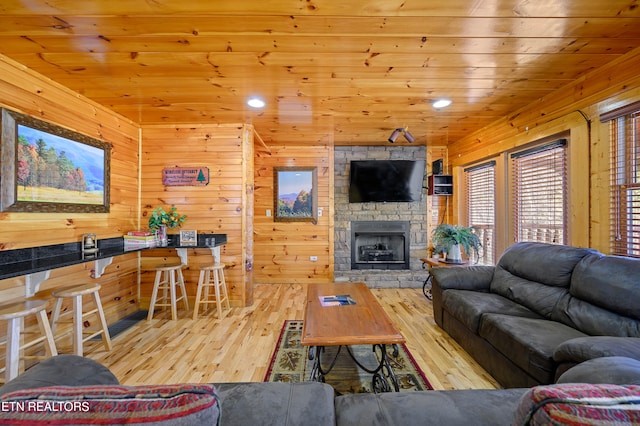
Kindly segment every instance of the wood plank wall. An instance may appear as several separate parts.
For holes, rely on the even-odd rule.
[[[27,247],[80,241],[82,234],[91,232],[102,238],[121,236],[123,231],[137,226],[138,208],[138,126],[128,120],[9,59],[0,54],[0,106],[20,112],[107,142],[111,144],[111,192],[109,213],[0,213],[0,251]],[[99,280],[91,278],[92,263],[62,268],[51,272],[51,278],[42,284],[42,297],[46,297],[52,288],[71,283],[98,282],[102,285],[101,295],[108,321],[112,322],[136,310],[137,300],[136,289],[138,261],[136,253],[116,258]],[[24,277],[0,281],[0,302],[24,296]]]
[[[429,254],[431,254],[432,245],[431,244],[431,236],[436,226],[441,223],[458,223],[453,221],[454,214],[452,214],[454,202],[454,198],[450,196],[432,195],[427,197],[427,227],[428,249]],[[432,162],[442,158],[444,166],[443,174],[452,174],[452,168],[448,160],[448,151],[446,146],[437,146],[431,145],[427,147],[427,174],[432,175]]]
[[[106,214],[22,213],[0,213],[0,250],[80,240],[82,233],[95,232],[101,238],[119,236],[129,230],[146,227],[146,216],[156,205],[175,206],[190,216],[184,229],[227,233],[230,242],[223,248],[222,260],[230,266],[227,275],[232,288],[232,302],[237,305],[249,304],[251,299],[251,266],[255,282],[324,282],[333,278],[333,149],[330,143],[257,146],[254,157],[251,127],[243,124],[223,126],[198,125],[188,126],[150,126],[142,129],[142,158],[139,157],[139,129],[134,123],[39,75],[6,57],[0,56],[0,105],[112,143],[111,212]],[[586,134],[586,148],[577,160],[588,172],[589,186],[574,197],[573,205],[587,210],[587,214],[576,219],[578,225],[589,229],[586,244],[608,253],[608,156],[608,126],[599,123],[598,114],[640,99],[640,78],[635,71],[640,67],[640,48],[619,60],[594,71],[536,103],[448,146],[449,166],[459,169],[465,165],[560,131],[572,131],[574,135]],[[265,214],[267,208],[273,210],[273,170],[274,166],[318,166],[319,206],[324,211],[317,224],[276,222]],[[99,281],[103,286],[103,300],[109,323],[137,309],[137,254],[116,259]],[[165,187],[160,183],[162,167],[209,165],[212,183],[206,188]],[[92,263],[56,270],[43,286],[45,292],[64,283],[90,280]],[[197,265],[210,259],[209,251],[189,250],[191,265],[187,274],[191,293],[195,287]],[[0,300],[22,295],[23,281],[17,278],[0,281]],[[147,266],[175,254],[171,251],[158,250],[142,263]],[[457,221],[459,200],[454,197],[447,208],[447,222]],[[142,273],[142,306],[148,294],[149,272]],[[430,147],[429,161],[439,157]],[[440,204],[432,207],[442,215],[444,207]],[[318,255],[318,262],[309,262],[310,255]],[[327,135],[316,135],[319,141],[327,141]],[[253,225],[253,263],[250,257]],[[585,115],[581,124],[575,114]],[[454,191],[459,194],[459,178]],[[140,187],[142,200],[137,200]]]
[[[258,283],[302,283],[327,282],[332,280],[334,267],[333,252],[333,152],[332,146],[325,144],[297,146],[271,145],[256,150],[255,161],[255,190],[254,241],[254,281]],[[318,207],[323,212],[316,225],[309,222],[274,222],[274,167],[317,167],[318,181]],[[318,256],[318,262],[310,262],[310,256]],[[267,210],[271,210],[271,216],[266,215]]]
[[[570,222],[572,227],[571,244],[592,247],[609,254],[609,193],[609,126],[598,121],[600,114],[626,104],[640,100],[640,77],[636,71],[640,66],[640,47],[621,58],[593,71],[570,84],[530,105],[462,139],[450,144],[449,151],[452,166],[459,172],[464,166],[546,137],[566,131],[570,132],[572,140],[578,141],[580,148],[572,151],[570,185],[572,193],[570,211]],[[456,193],[460,194],[459,179],[454,184]],[[455,215],[461,212],[454,206]]]
[[[251,282],[244,276],[248,259],[246,230],[248,218],[254,211],[246,211],[251,197],[251,186],[253,182],[253,128],[240,124],[217,125],[189,125],[143,126],[142,131],[142,191],[141,202],[142,210],[141,229],[148,229],[148,217],[154,208],[162,206],[167,210],[174,205],[180,214],[187,214],[187,219],[181,229],[196,230],[200,233],[226,233],[228,242],[221,248],[221,261],[227,265],[225,274],[230,290],[230,300],[236,306],[243,306],[251,303]],[[141,307],[148,307],[155,273],[153,267],[168,260],[179,261],[175,250],[158,248],[142,253],[141,290]],[[204,166],[209,168],[211,182],[205,186],[164,186],[162,182],[162,169],[167,168]],[[195,296],[200,265],[213,262],[210,249],[188,249],[188,266],[184,271],[187,291],[192,301]],[[180,232],[177,227],[168,234]]]

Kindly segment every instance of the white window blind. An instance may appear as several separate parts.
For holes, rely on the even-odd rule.
[[[611,120],[611,218],[612,254],[636,257],[640,257],[640,111]]]
[[[493,265],[495,261],[495,160],[465,169],[466,191],[466,200],[468,224],[466,225],[473,227],[481,240],[482,246],[478,261],[478,264]]]
[[[567,236],[566,206],[567,196],[566,145],[566,140],[562,139],[552,143],[511,154],[513,199],[514,238],[516,242],[533,241],[557,244],[565,244]]]

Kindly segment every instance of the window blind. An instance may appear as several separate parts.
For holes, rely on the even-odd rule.
[[[495,160],[465,169],[466,200],[468,224],[466,225],[473,227],[478,235],[483,246],[478,260],[478,264],[493,265],[495,261]]]
[[[636,257],[640,257],[640,111],[611,120],[611,206],[611,246],[612,254]]]
[[[562,139],[551,143],[511,154],[512,178],[512,213],[514,229],[514,238],[516,242],[533,241],[557,244],[565,244],[567,236],[566,206],[567,200],[566,140]]]

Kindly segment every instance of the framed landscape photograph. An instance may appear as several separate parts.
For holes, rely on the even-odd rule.
[[[274,221],[305,221],[317,223],[317,167],[275,167],[274,170]]]
[[[110,177],[110,144],[23,114],[2,108],[1,126],[2,134],[0,144],[1,169],[0,174],[0,211],[33,212],[78,212],[101,213],[109,211]]]

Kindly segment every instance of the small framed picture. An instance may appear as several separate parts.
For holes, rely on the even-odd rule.
[[[317,189],[317,167],[274,167],[274,186],[275,190],[274,205],[274,221],[292,222],[295,221],[308,221],[316,224],[318,216]]]
[[[180,233],[180,245],[183,246],[196,246],[197,244],[197,231],[195,230],[181,230]]]

